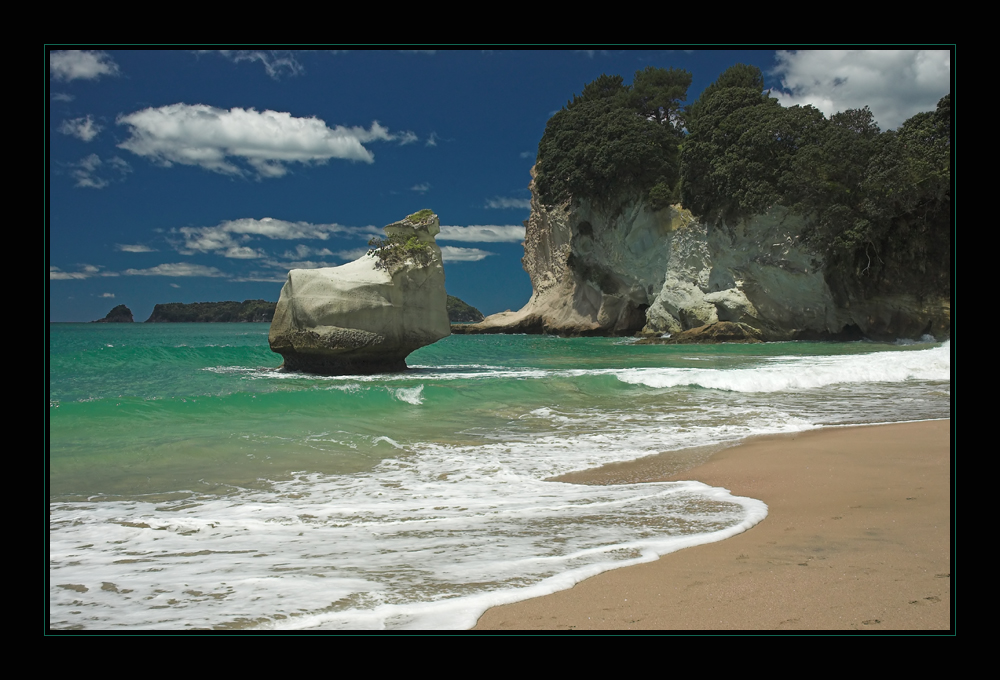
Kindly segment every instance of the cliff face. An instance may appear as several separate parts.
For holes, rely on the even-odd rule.
[[[875,339],[918,338],[925,333],[944,338],[950,333],[950,300],[947,293],[920,296],[912,293],[862,294],[860,288],[831,277],[824,269],[824,258],[802,242],[804,222],[780,206],[738,225],[707,226],[678,205],[654,211],[646,200],[623,198],[616,207],[606,210],[580,199],[550,208],[539,204],[532,181],[532,212],[527,224],[523,264],[533,283],[533,296],[521,311],[494,314],[465,332],[545,332],[566,335],[655,335],[672,334],[720,322],[742,323],[760,331],[764,339],[843,339],[865,337]]]

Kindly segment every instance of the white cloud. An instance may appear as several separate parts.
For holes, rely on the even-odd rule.
[[[466,227],[452,226],[441,226],[437,239],[447,241],[478,242],[519,242],[524,240],[525,234],[525,227],[521,225],[471,225]]]
[[[478,261],[496,253],[490,252],[475,248],[465,248],[450,246],[441,246],[442,256],[443,262]]]
[[[80,267],[79,271],[73,272],[66,272],[55,266],[50,266],[49,271],[49,276],[50,280],[88,279],[95,276],[110,277],[120,276],[118,272],[101,272],[102,267],[88,264],[81,264],[77,266]]]
[[[436,132],[432,131],[429,136],[425,144],[427,146],[437,146],[437,141],[439,137]]]
[[[49,57],[50,67],[50,72],[55,79],[68,81],[76,79],[96,79],[103,75],[119,75],[119,67],[107,53],[98,51],[74,50],[51,52]]]
[[[169,167],[174,163],[193,165],[224,174],[243,175],[245,171],[229,159],[241,159],[256,170],[258,177],[278,177],[288,173],[285,164],[293,162],[322,164],[333,158],[372,163],[375,157],[363,144],[374,141],[392,141],[401,138],[375,121],[368,130],[361,127],[329,127],[317,117],[297,118],[286,112],[236,108],[225,110],[209,106],[178,103],[157,108],[149,108],[118,117],[117,124],[129,126],[130,137],[120,147]]]
[[[100,297],[105,298],[115,298],[115,294],[113,293],[102,293]]]
[[[317,249],[301,244],[296,246],[295,251],[287,251],[281,256],[290,259],[302,259],[311,256],[327,257],[335,254],[327,248]]]
[[[409,190],[421,193],[426,193],[431,187],[430,183],[424,182],[413,186]]]
[[[264,237],[274,240],[314,239],[327,240],[333,234],[352,237],[381,234],[382,232],[373,226],[359,227],[348,227],[334,223],[324,224],[314,224],[306,222],[292,222],[266,217],[261,219],[247,218],[225,221],[214,227],[184,227],[170,231],[182,234],[184,241],[181,245],[175,244],[179,252],[186,254],[214,252],[224,252],[229,257],[250,257],[249,250],[243,251],[237,250],[245,243],[256,237]],[[254,258],[263,256],[262,251],[255,251]],[[307,250],[307,246],[298,246]]]
[[[228,258],[241,259],[255,259],[264,257],[267,255],[261,250],[256,250],[252,248],[244,246],[237,246],[233,245],[226,249],[224,256]]]
[[[86,142],[91,141],[104,127],[94,122],[92,117],[89,115],[85,117],[66,120],[62,123],[59,129],[61,133],[74,136]]]
[[[99,189],[109,185],[108,181],[95,175],[96,170],[102,165],[102,162],[97,154],[91,154],[80,160],[71,172],[71,174],[77,181],[75,186],[83,188],[94,188]]]
[[[74,100],[74,96],[66,93],[51,93],[51,101],[62,102],[69,102]]]
[[[182,254],[208,253],[213,252],[227,257],[244,259],[265,257],[264,250],[251,248],[245,244],[256,238],[263,237],[274,240],[287,240],[310,239],[327,240],[333,235],[352,237],[378,235],[383,232],[372,225],[364,227],[348,227],[334,223],[324,224],[314,224],[302,221],[294,222],[266,217],[261,219],[247,218],[225,221],[214,227],[183,227],[171,230],[171,233],[180,233],[184,243],[174,243],[175,248]],[[319,255],[332,254],[329,250],[317,251],[301,245],[296,248],[305,250],[295,256],[301,258],[310,253]]]
[[[220,54],[236,63],[244,61],[259,62],[264,66],[266,72],[272,79],[279,80],[282,74],[294,76],[300,75],[305,70],[301,63],[297,60],[294,52],[289,50],[217,50]],[[200,50],[202,54],[211,50]]]
[[[76,187],[101,189],[109,185],[111,180],[97,174],[106,166],[97,154],[91,154],[74,164],[69,164],[71,174],[76,180]],[[131,172],[131,168],[126,161],[118,157],[114,157],[107,164],[117,172],[119,179],[129,172]]]
[[[531,209],[530,199],[526,198],[495,197],[486,201],[486,208],[495,209]]]
[[[532,151],[523,151],[519,154],[520,158],[528,159],[529,158],[533,158],[536,156],[536,152]]]
[[[139,244],[115,244],[115,249],[119,251],[126,252],[157,252],[156,250],[148,246]]]
[[[123,272],[126,275],[161,276],[180,277],[226,277],[227,275],[216,268],[202,265],[180,262],[182,263],[169,263],[160,265],[146,269],[128,269]]]
[[[264,272],[253,272],[247,275],[230,278],[230,281],[235,283],[242,282],[258,282],[283,283],[287,280],[287,273],[282,275]]]
[[[346,261],[352,262],[362,257],[367,255],[368,249],[366,248],[357,248],[359,249],[354,249],[339,251],[335,255]]]
[[[411,131],[405,131],[398,134],[399,144],[403,145],[411,143],[418,141],[419,137]]]
[[[90,274],[83,272],[65,272],[56,267],[50,267],[49,276],[50,280],[58,280],[81,279],[90,278]]]
[[[771,72],[779,77],[782,91],[772,90],[771,95],[785,106],[810,104],[828,116],[841,111],[869,106],[881,129],[894,129],[917,112],[934,110],[939,99],[950,92],[950,52],[946,50],[799,50],[777,52],[778,65]]]

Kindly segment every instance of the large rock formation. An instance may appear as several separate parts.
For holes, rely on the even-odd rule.
[[[426,209],[384,228],[389,237],[380,251],[339,267],[290,271],[279,298],[269,333],[269,343],[272,350],[283,355],[285,369],[327,374],[373,373],[406,369],[405,357],[413,351],[449,335],[442,257],[434,237],[440,231],[438,217]]]
[[[527,222],[523,264],[532,281],[533,295],[521,311],[496,314],[459,331],[470,333],[551,333],[563,335],[668,335],[725,321],[759,330],[761,340],[869,338],[876,339],[918,338],[927,333],[942,339],[950,334],[950,298],[947,290],[932,294],[912,292],[866,293],[826,269],[823,256],[803,243],[804,222],[779,205],[739,225],[705,224],[677,204],[655,211],[644,198],[617,197],[602,207],[577,198],[556,206],[545,206],[538,200],[533,180],[531,216]]]

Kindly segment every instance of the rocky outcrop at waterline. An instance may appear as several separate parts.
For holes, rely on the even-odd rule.
[[[406,369],[406,355],[450,334],[441,252],[434,238],[440,230],[438,217],[429,210],[423,210],[384,228],[389,238],[375,242],[369,254],[340,267],[291,270],[281,292],[269,333],[271,351],[283,355],[283,369],[325,374],[345,374],[387,372]]]

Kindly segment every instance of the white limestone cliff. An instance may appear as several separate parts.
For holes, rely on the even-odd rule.
[[[824,270],[824,258],[803,242],[804,222],[779,205],[739,225],[707,225],[678,205],[654,210],[646,199],[622,197],[606,209],[577,198],[557,206],[541,205],[532,182],[531,215],[527,223],[523,264],[533,283],[533,296],[520,311],[493,315],[461,330],[470,333],[523,332],[568,335],[665,335],[725,322],[744,324],[760,331],[765,339],[857,338],[865,336],[876,339],[917,338],[927,333],[944,338],[950,333],[950,300],[946,295],[887,294],[867,296],[850,287],[831,285]]]

